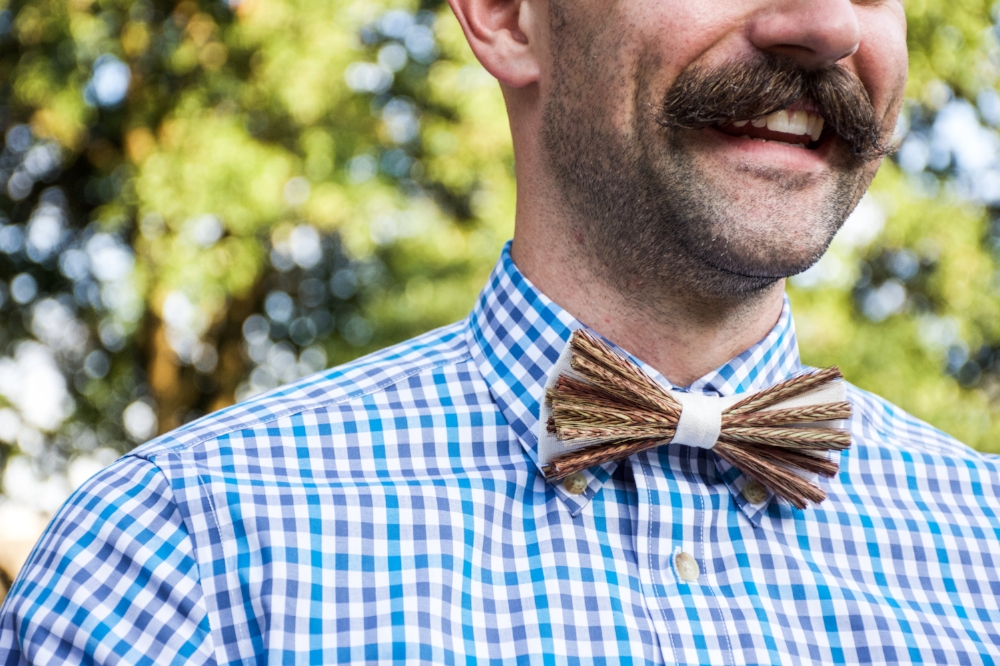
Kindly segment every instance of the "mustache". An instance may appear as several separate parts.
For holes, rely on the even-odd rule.
[[[702,129],[711,126],[759,118],[784,109],[799,101],[807,102],[809,110],[822,116],[827,126],[847,143],[856,158],[868,161],[883,157],[891,152],[876,111],[862,83],[852,72],[838,65],[819,70],[808,70],[793,60],[769,54],[760,54],[748,60],[732,62],[714,69],[690,67],[682,71],[666,94],[657,121],[663,127],[681,129]]]

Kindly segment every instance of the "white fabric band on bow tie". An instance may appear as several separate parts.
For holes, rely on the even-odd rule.
[[[676,432],[671,442],[707,449],[711,449],[716,443],[722,430],[722,410],[736,401],[730,401],[727,405],[725,400],[717,397],[672,391],[672,396],[682,404],[682,410],[677,425]]]

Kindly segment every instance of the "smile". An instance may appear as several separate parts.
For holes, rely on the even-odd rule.
[[[825,123],[823,116],[804,110],[789,110],[785,109],[756,119],[742,120],[713,127],[719,131],[734,137],[742,137],[748,140],[781,143],[804,149],[815,149],[820,145]]]

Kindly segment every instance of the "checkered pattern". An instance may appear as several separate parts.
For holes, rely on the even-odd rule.
[[[842,456],[842,473],[826,484],[830,499],[803,512],[772,500],[753,506],[742,499],[743,478],[708,451],[672,445],[588,472],[586,492],[574,496],[540,476],[532,431],[547,374],[577,322],[541,294],[515,269],[506,250],[469,319],[203,419],[141,447],[86,483],[57,515],[0,610],[0,664],[320,664],[380,661],[455,664],[741,664],[862,663],[993,664],[1000,660],[1000,461],[977,453],[870,394],[851,388],[853,448]],[[767,338],[688,389],[720,395],[760,389],[800,368],[789,308]],[[694,556],[701,573],[695,582],[681,579],[673,561],[680,551]]]

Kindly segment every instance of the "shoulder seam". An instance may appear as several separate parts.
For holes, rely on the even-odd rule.
[[[399,383],[413,376],[449,365],[455,365],[473,359],[469,350],[456,357],[445,359],[428,365],[415,368],[396,376],[390,377],[365,389],[361,389],[308,406],[297,408],[293,407],[260,418],[251,424],[239,424],[197,437],[191,441],[154,452],[150,454],[132,452],[126,455],[143,459],[155,465],[155,458],[160,455],[176,454],[205,442],[225,435],[272,422],[278,419],[329,407],[351,401],[371,394]]]

